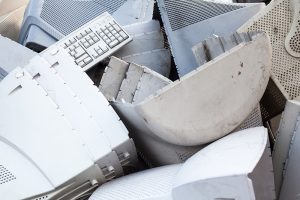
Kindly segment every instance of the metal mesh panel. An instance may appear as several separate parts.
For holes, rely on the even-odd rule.
[[[41,18],[64,35],[67,35],[80,27],[89,21],[107,11],[111,14],[117,10],[121,6],[127,1],[125,0],[113,0],[115,1],[107,0],[92,0],[88,1],[72,0],[45,0],[43,5],[41,14]]]
[[[272,71],[284,89],[289,95],[292,100],[300,95],[300,59],[292,56],[286,51],[285,46],[285,38],[290,30],[290,27],[292,19],[292,14],[289,7],[291,1],[287,0],[283,0],[277,1],[273,0],[268,6],[268,7],[252,19],[239,30],[240,32],[256,30],[266,31],[270,37],[273,49],[272,62]]]
[[[284,110],[286,102],[286,99],[276,85],[272,79],[270,79],[266,90],[261,100],[261,107],[262,117],[264,122],[269,120],[281,113]]]
[[[247,118],[240,126],[236,131],[241,130],[242,130],[255,127],[263,126],[262,118],[261,113],[260,106],[258,105],[251,113]]]
[[[4,167],[5,166],[0,165],[0,185],[3,184],[4,184],[16,179],[16,177],[8,170]]]
[[[221,15],[226,13],[244,7],[242,6],[233,5],[227,4],[215,3],[205,1],[197,0],[165,0],[165,4],[166,8],[169,18],[172,30],[174,31],[199,22],[216,16]]]

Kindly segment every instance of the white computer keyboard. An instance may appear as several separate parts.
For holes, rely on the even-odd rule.
[[[106,12],[101,15],[70,34],[59,41],[45,50],[42,54],[50,54],[54,55],[60,51],[62,51],[73,58],[75,63],[79,66],[85,71],[89,69],[99,62],[106,58],[126,44],[132,40],[132,39],[124,30],[114,19],[109,13]]]

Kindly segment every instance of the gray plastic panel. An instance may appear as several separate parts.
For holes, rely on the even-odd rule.
[[[0,67],[0,82],[7,74],[7,72]]]
[[[291,141],[289,145],[289,150],[288,154],[287,159],[285,162],[284,175],[283,182],[280,193],[279,199],[282,200],[290,200],[299,199],[300,187],[299,189],[300,181],[300,172],[299,174],[300,162],[299,160],[300,156],[300,129],[299,122],[300,118],[299,113],[296,117],[292,119],[293,122],[297,121],[296,122],[295,124],[291,124],[292,126],[286,128],[290,128],[294,127],[294,129],[289,129],[293,131],[288,134],[293,137],[291,137]],[[299,110],[299,102],[297,102],[297,110]],[[295,107],[295,102],[294,105]],[[287,134],[286,137],[288,136]]]
[[[29,61],[32,58],[37,54],[29,49],[7,38],[0,36],[0,67],[5,71],[8,73],[17,67],[22,67],[26,65]]]
[[[168,40],[175,63],[180,77],[199,67],[192,52],[191,48],[198,43],[206,39],[214,34],[220,36],[225,36],[233,33],[233,32],[264,7],[264,4],[226,4],[200,0],[181,1],[169,0],[161,0],[157,1],[162,18],[165,30],[168,37]]]
[[[127,62],[132,62],[137,64],[140,65],[148,67],[148,68],[157,72],[166,77],[169,77],[170,72],[171,68],[171,58],[170,51],[167,49],[157,49],[159,50],[155,50],[151,51],[124,57],[121,59]]]

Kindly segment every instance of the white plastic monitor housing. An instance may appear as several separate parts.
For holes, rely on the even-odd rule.
[[[55,105],[45,92],[32,78],[27,71],[17,68],[6,77],[0,84],[2,113],[1,118],[1,149],[1,154],[8,153],[1,156],[2,160],[1,167],[6,169],[12,178],[8,181],[4,181],[0,188],[0,194],[3,199],[24,199],[48,192],[53,191],[55,187],[61,186],[69,180],[71,184],[73,182],[72,178],[89,169],[93,168],[94,164],[87,150],[82,144],[76,133],[67,122],[67,120],[57,109]],[[101,170],[99,169],[93,172],[96,182],[101,181]],[[56,166],[59,162],[59,168]],[[0,177],[4,176],[2,172]]]
[[[123,175],[123,168],[136,165],[136,154],[133,142],[129,139],[127,130],[107,101],[92,83],[85,73],[70,60],[61,57],[52,65],[40,56],[36,56],[22,69],[18,68],[9,74],[0,84],[1,96],[2,114],[1,123],[1,147],[4,153],[11,152],[10,156],[2,156],[3,160],[1,167],[1,181],[4,180],[0,188],[0,194],[7,199],[46,198],[56,198],[69,199],[86,193],[103,183],[115,177]],[[31,182],[22,173],[32,177]],[[76,84],[69,79],[76,77]],[[28,165],[28,170],[20,167]],[[15,192],[16,188],[20,188],[20,192]],[[103,112],[107,116],[100,116]],[[101,113],[95,116],[95,112]],[[21,155],[24,159],[18,159]],[[56,168],[59,162],[60,167]],[[92,108],[93,112],[89,112]]]
[[[271,169],[272,165],[269,150],[266,145],[268,140],[267,131],[264,127],[259,127],[237,132],[223,138],[213,143],[206,147],[189,159],[183,164],[167,166],[144,171],[109,182],[97,189],[89,200],[119,200],[124,199],[131,200],[135,199],[156,200],[184,200],[215,199],[258,200],[275,199]],[[258,176],[257,171],[261,172]]]

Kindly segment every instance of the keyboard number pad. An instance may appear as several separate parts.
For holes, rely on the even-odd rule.
[[[116,46],[129,37],[115,22],[111,22],[113,23],[110,23],[104,27],[102,27],[98,30],[96,32],[107,45],[111,48],[115,47]]]

